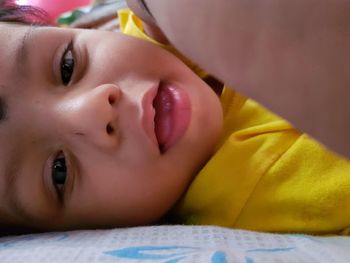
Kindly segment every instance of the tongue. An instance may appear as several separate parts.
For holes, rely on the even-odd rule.
[[[155,118],[155,131],[156,135],[160,148],[163,148],[166,143],[171,135],[172,125],[172,117],[173,99],[171,91],[165,87],[162,87],[159,91],[154,100],[153,105],[156,111]]]

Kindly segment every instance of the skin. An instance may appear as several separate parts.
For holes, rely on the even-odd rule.
[[[300,130],[306,132],[336,152],[350,159],[350,122],[348,121],[350,113],[350,104],[348,100],[350,93],[350,79],[349,68],[350,54],[349,50],[350,34],[350,1],[336,0],[313,0],[309,1],[301,0],[292,1],[286,0],[249,1],[241,0],[204,0],[190,1],[144,0],[153,16],[152,18],[140,4],[141,0],[128,0],[129,6],[133,8],[137,15],[149,23],[157,23],[171,43],[184,54],[203,68],[241,93],[252,98],[289,121]]]
[[[218,97],[209,87],[172,54],[150,43],[117,33],[87,30],[40,27],[35,29],[23,25],[0,23],[1,48],[0,53],[0,96],[6,103],[6,117],[0,123],[0,216],[4,224],[27,226],[42,229],[63,229],[138,225],[154,222],[167,212],[181,196],[197,172],[213,152],[221,132],[222,112]],[[152,141],[142,125],[144,113],[141,102],[152,87],[157,87],[160,81],[171,84],[185,91],[189,99],[191,107],[190,121],[183,135],[164,153],[160,152],[157,144]],[[71,58],[65,49],[73,38],[75,65],[71,80],[68,85],[63,85],[60,72],[62,59]],[[64,192],[62,199],[57,193],[52,175],[53,166],[62,155],[67,165],[67,177],[64,185],[58,185]],[[25,35],[27,52],[20,57],[20,65],[16,65],[16,56]],[[108,132],[107,125],[114,131]]]

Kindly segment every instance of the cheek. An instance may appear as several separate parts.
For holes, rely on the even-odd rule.
[[[118,167],[110,165],[109,166],[100,164],[92,169],[89,174],[85,174],[83,180],[84,195],[88,197],[83,202],[88,204],[90,211],[93,206],[100,211],[98,214],[103,215],[107,218],[113,218],[121,224],[125,223],[134,224],[142,224],[151,222],[157,219],[164,214],[177,199],[182,192],[175,181],[177,177],[165,172],[157,171],[147,167],[136,168]]]
[[[86,165],[81,177],[85,184],[87,192],[89,191],[95,195],[97,200],[99,199],[104,202],[108,202],[112,204],[118,204],[124,202],[128,202],[130,205],[134,203],[136,204],[142,201],[142,194],[146,193],[146,189],[151,187],[156,182],[152,181],[152,176],[153,172],[147,167],[140,167],[136,165],[124,164],[117,160],[116,161],[102,162],[93,162]]]
[[[190,97],[192,109],[192,128],[196,129],[196,133],[199,137],[204,136],[209,140],[216,140],[222,128],[223,116],[222,108],[220,100],[217,94],[213,91],[211,87],[207,85],[204,81],[200,79],[196,76],[192,76],[192,72],[188,74],[184,74],[183,78],[183,82],[188,93]]]
[[[158,69],[158,73],[164,71],[164,67],[171,69],[173,62],[176,58],[167,51],[160,47],[150,42],[120,33],[116,32],[106,32],[84,31],[84,34],[79,35],[76,42],[87,43],[87,46],[89,58],[88,59],[90,66],[100,69],[102,74],[106,74],[106,71],[115,72],[116,75],[125,74],[141,74],[145,72],[152,75],[154,71]],[[126,76],[120,76],[121,79]],[[98,34],[98,39],[96,36]]]

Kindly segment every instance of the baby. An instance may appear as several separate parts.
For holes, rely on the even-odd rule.
[[[18,23],[0,22],[1,49],[0,54],[0,95],[1,99],[0,144],[0,219],[2,225],[14,225],[46,229],[63,229],[136,225],[151,223],[158,219],[170,209],[183,193],[197,172],[213,153],[221,132],[222,120],[222,111],[219,99],[209,86],[198,77],[184,64],[172,54],[148,42],[118,33],[33,26]],[[2,14],[6,13],[6,7],[2,7]]]
[[[153,35],[151,29],[129,11],[120,14],[123,33],[26,25],[22,23],[11,23],[21,20],[21,11],[15,8],[10,12],[18,16],[9,16],[11,7],[4,5],[1,12],[0,35],[2,40],[0,54],[0,146],[0,219],[2,225],[27,227],[36,229],[51,230],[142,225],[156,222],[165,215],[184,223],[211,224],[265,231],[320,233],[337,233],[346,229],[350,221],[350,162],[332,154],[308,137],[292,128],[289,124],[252,101],[248,100],[226,87],[219,95],[176,56],[165,50],[167,48],[145,34]]]

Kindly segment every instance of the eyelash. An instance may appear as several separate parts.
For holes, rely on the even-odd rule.
[[[51,169],[51,180],[53,185],[55,189],[59,200],[63,201],[64,198],[65,186],[67,182],[68,178],[68,169],[67,167],[65,154],[61,151],[55,156],[55,157],[52,162]]]
[[[74,73],[75,65],[75,57],[73,45],[73,41],[71,41],[67,46],[64,51],[61,58],[60,65],[60,72],[61,80],[64,86],[68,86],[71,81],[72,77]],[[69,58],[66,57],[69,56]]]

